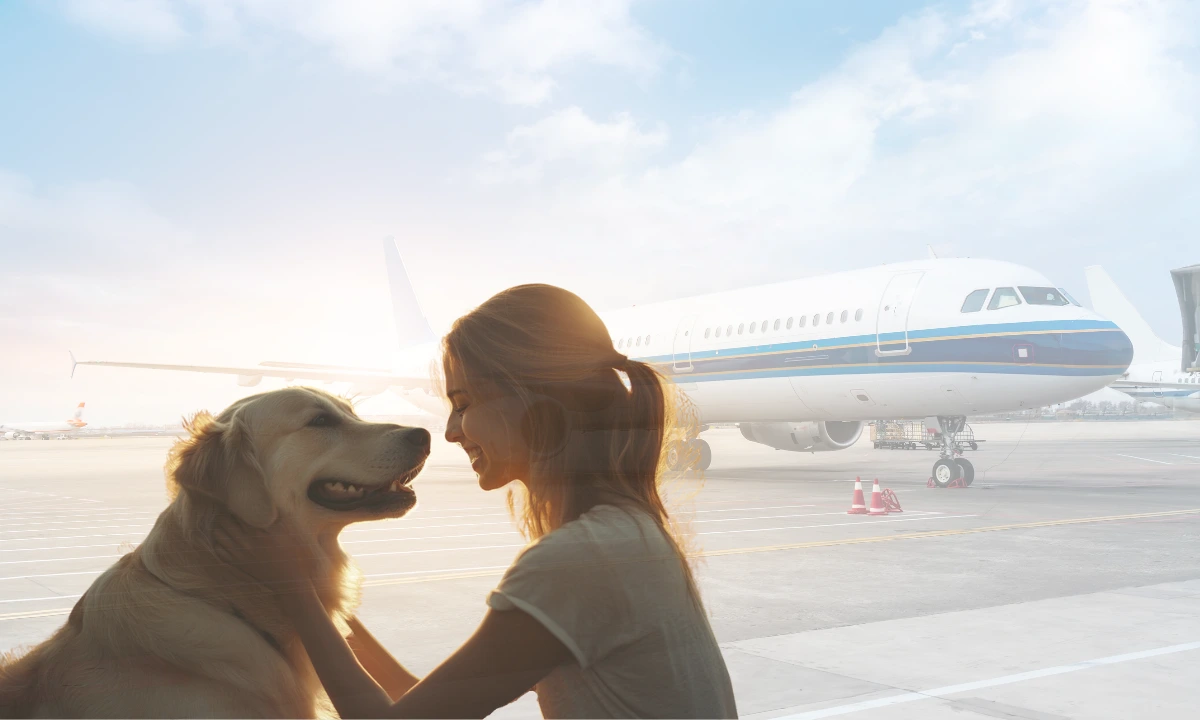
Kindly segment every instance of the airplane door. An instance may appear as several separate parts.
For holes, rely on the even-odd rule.
[[[694,369],[691,359],[691,348],[692,340],[691,333],[695,326],[696,316],[690,315],[684,317],[678,325],[673,342],[673,371],[678,372],[690,372]]]
[[[877,347],[876,352],[877,356],[898,355],[906,355],[911,352],[907,336],[909,314],[915,292],[923,276],[923,270],[896,274],[889,282],[881,299],[877,319]],[[902,337],[884,337],[900,333]]]
[[[1155,385],[1153,388],[1153,395],[1160,398],[1163,397],[1163,392],[1161,384],[1163,377],[1162,371],[1154,371],[1151,380]]]

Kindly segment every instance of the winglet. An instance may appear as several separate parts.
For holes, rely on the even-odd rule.
[[[70,377],[73,379],[74,373],[78,364],[78,362],[74,356],[72,351],[68,351],[71,359],[72,365]]]
[[[383,241],[386,266],[389,280],[397,340],[401,349],[427,342],[432,342],[435,338],[434,334],[423,314],[400,255],[398,247],[393,237],[389,236]]]

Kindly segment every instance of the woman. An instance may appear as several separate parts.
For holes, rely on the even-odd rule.
[[[525,536],[531,540],[487,599],[489,611],[473,636],[425,679],[414,678],[356,622],[350,645],[340,636],[307,580],[300,592],[277,590],[282,605],[293,621],[326,690],[342,717],[482,717],[535,688],[545,717],[737,717],[730,680],[681,545],[659,492],[664,445],[675,441],[672,396],[654,368],[617,353],[603,321],[577,295],[549,285],[524,285],[501,292],[456,322],[443,341],[443,389],[452,406],[445,437],[465,449],[482,489],[490,491],[512,485],[508,503]],[[293,587],[305,571],[303,558],[289,557],[288,547],[260,546],[254,564],[263,581],[276,588]]]

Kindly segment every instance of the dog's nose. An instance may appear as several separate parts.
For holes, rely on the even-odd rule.
[[[431,442],[431,435],[425,428],[411,428],[404,432],[404,439],[411,444],[421,449],[429,451]]]

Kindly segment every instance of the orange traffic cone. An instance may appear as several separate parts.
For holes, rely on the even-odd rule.
[[[865,504],[865,500],[860,477],[856,477],[856,479],[851,508],[847,514],[868,514]]]
[[[876,478],[873,485],[872,494],[871,505],[869,509],[868,514],[872,516],[883,515],[888,515],[888,510],[883,501],[882,495],[878,479]]]

